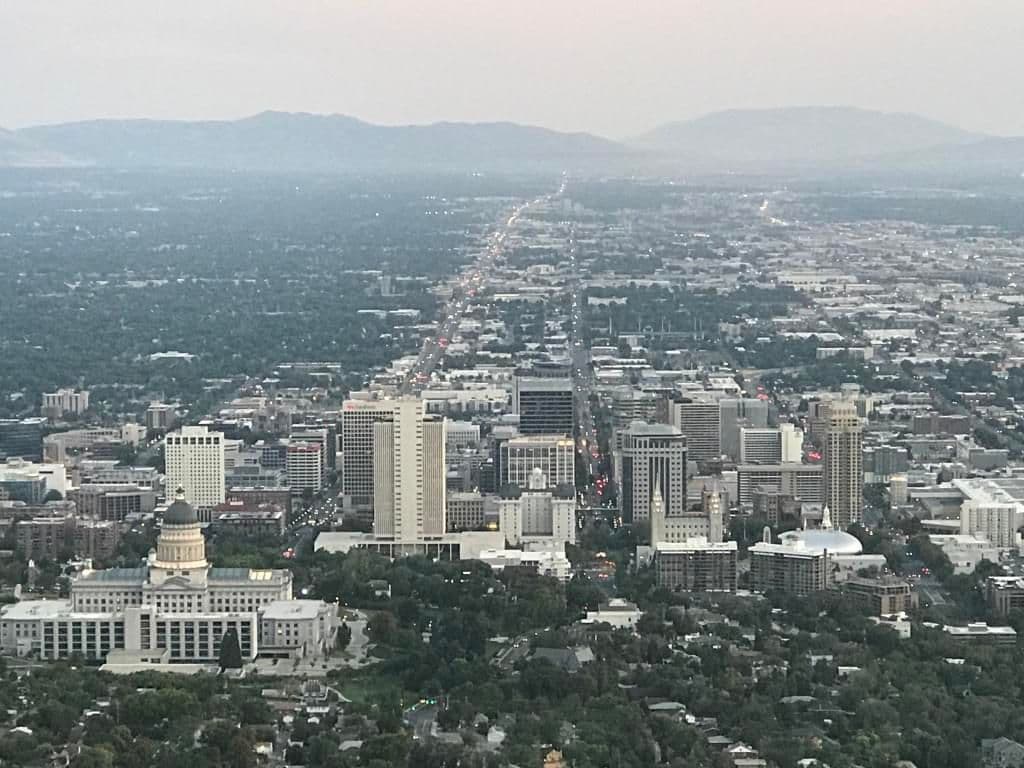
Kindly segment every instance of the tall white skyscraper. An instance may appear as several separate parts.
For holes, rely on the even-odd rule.
[[[393,417],[388,421],[379,421],[373,424],[373,468],[374,534],[379,537],[389,537],[399,541],[413,541],[428,537],[439,537],[445,533],[446,485],[445,437],[443,421],[426,417],[422,400],[412,398],[390,401]]]
[[[826,476],[826,501],[837,527],[844,529],[854,522],[860,522],[862,518],[863,493],[862,437],[863,427],[854,402],[837,399],[830,404],[828,427],[826,432],[824,461]]]
[[[170,496],[180,487],[184,492],[184,500],[195,509],[201,520],[208,521],[211,509],[225,502],[225,447],[223,433],[211,431],[206,426],[184,426],[179,430],[168,434],[165,438],[166,487]]]

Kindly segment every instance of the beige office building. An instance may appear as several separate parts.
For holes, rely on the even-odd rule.
[[[391,421],[379,421],[373,425],[373,493],[374,513],[373,532],[375,536],[393,538],[399,541],[412,541],[445,535],[446,484],[445,439],[443,421],[426,416],[422,399],[402,399],[389,402],[393,413]]]
[[[855,403],[843,400],[830,403],[828,427],[825,437],[825,450],[824,454],[826,502],[838,528],[845,529],[852,523],[861,521],[863,508],[862,421],[857,414]]]

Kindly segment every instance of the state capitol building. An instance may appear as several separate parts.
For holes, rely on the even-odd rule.
[[[318,600],[293,600],[291,571],[285,570],[256,570],[245,568],[213,568],[206,561],[205,541],[197,515],[180,490],[164,516],[156,549],[143,567],[88,570],[72,582],[69,600],[21,601],[0,610],[0,651],[55,660],[79,654],[85,658],[137,664],[168,663],[208,664],[218,662],[222,635],[231,630],[236,631],[243,660],[250,661],[259,656],[283,658],[320,655],[334,647],[338,625],[337,607]]]

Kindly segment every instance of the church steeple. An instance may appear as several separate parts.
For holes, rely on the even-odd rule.
[[[651,538],[651,545],[655,547],[664,539],[665,503],[661,479],[660,467],[657,467],[653,475],[652,480],[651,496],[649,506],[649,519]]]
[[[651,498],[650,503],[650,515],[652,519],[657,515],[659,518],[664,517],[665,511],[665,501],[660,480],[660,474],[656,473],[654,478]]]
[[[823,508],[822,514],[821,529],[824,530],[832,530],[833,528],[829,506],[826,503]]]

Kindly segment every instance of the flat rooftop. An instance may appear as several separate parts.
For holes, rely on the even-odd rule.
[[[262,618],[276,620],[305,620],[316,619],[326,604],[318,600],[292,600],[282,601],[271,601],[262,611]]]
[[[705,539],[698,538],[680,542],[659,542],[655,548],[656,552],[668,554],[677,553],[708,552],[738,552],[737,541],[715,542],[710,542]]]
[[[983,622],[978,622],[969,624],[965,626],[953,626],[947,625],[943,627],[943,631],[954,637],[993,636],[1012,637],[1016,637],[1016,631],[1013,627],[1007,626],[990,626]]]
[[[60,600],[29,600],[8,605],[0,609],[0,617],[7,620],[24,621],[53,618],[62,613],[68,613],[71,609],[70,601]]]

